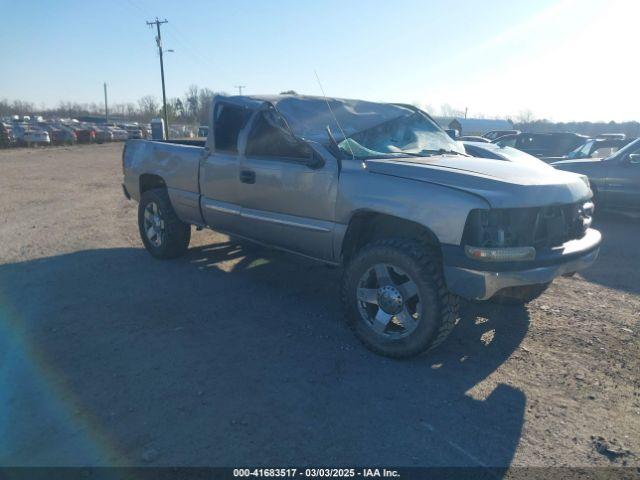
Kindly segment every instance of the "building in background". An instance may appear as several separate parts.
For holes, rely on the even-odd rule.
[[[467,136],[472,135],[476,135],[480,136],[487,132],[494,130],[511,130],[514,128],[513,123],[507,120],[493,119],[463,118],[451,118],[441,117],[435,119],[443,128],[448,129],[456,130],[458,134]]]

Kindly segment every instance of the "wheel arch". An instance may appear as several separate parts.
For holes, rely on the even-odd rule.
[[[438,237],[431,229],[417,222],[392,215],[368,210],[362,210],[354,213],[351,217],[341,244],[340,254],[341,262],[345,265],[358,250],[368,243],[385,238],[400,238],[415,239],[441,254],[441,246]]]
[[[157,188],[162,188],[167,189],[167,185],[164,179],[160,176],[156,174],[144,173],[139,176],[139,189],[140,195],[149,190]]]

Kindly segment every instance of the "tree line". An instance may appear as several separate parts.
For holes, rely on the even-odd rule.
[[[525,132],[540,133],[560,132],[567,131],[592,136],[604,133],[624,133],[629,137],[640,137],[640,123],[635,121],[625,122],[554,122],[544,119],[534,119],[531,111],[525,110],[514,118],[515,128]],[[196,85],[191,85],[182,97],[169,98],[167,104],[168,119],[170,123],[186,124],[191,125],[208,123],[209,110],[214,96],[224,92],[215,92],[208,88],[201,88]],[[95,103],[61,102],[55,108],[38,108],[34,103],[29,101],[0,99],[0,117],[15,115],[41,115],[47,117],[57,117],[70,118],[91,115],[104,115],[104,104]],[[128,121],[148,122],[153,118],[162,116],[162,104],[156,97],[148,95],[140,98],[137,102],[117,103],[109,105],[110,115]],[[441,114],[446,117],[460,117],[464,115],[463,111],[457,110],[445,103],[441,108]],[[485,116],[475,113],[474,118],[483,118]],[[429,111],[435,110],[430,106],[422,106]],[[295,94],[294,90],[281,93]]]
[[[182,97],[167,98],[167,115],[170,123],[189,124],[207,124],[209,110],[214,96],[221,93],[215,92],[208,88],[201,88],[196,85],[191,85]],[[0,100],[0,117],[16,115],[40,115],[44,117],[50,117],[73,118],[91,115],[96,116],[105,114],[104,104],[97,103],[61,102],[55,107],[51,108],[38,107],[32,102],[21,100],[9,100],[5,98]],[[110,116],[128,121],[148,122],[153,118],[163,116],[162,107],[162,102],[152,95],[142,97],[135,102],[115,103],[108,106]]]

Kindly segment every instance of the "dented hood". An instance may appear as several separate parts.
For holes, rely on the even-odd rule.
[[[508,208],[531,207],[573,203],[590,197],[591,193],[586,181],[586,177],[569,172],[560,171],[542,162],[538,165],[521,164],[474,157],[451,155],[441,156],[404,158],[400,159],[374,159],[366,161],[368,171],[374,174],[382,174],[441,185],[465,191],[482,197],[494,208]]]

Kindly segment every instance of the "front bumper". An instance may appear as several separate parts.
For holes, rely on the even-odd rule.
[[[504,288],[546,283],[561,275],[574,273],[590,266],[597,259],[602,238],[600,232],[594,229],[588,229],[582,238],[569,241],[562,245],[543,252],[537,252],[535,260],[523,262],[480,262],[466,258],[462,247],[443,247],[444,273],[448,288],[451,292],[468,299],[483,300],[491,298],[495,293]]]

